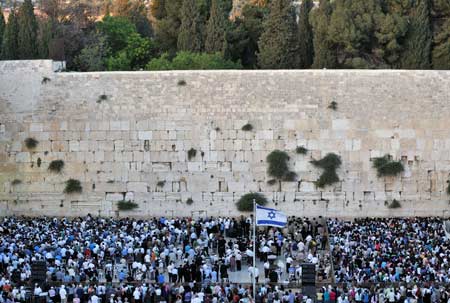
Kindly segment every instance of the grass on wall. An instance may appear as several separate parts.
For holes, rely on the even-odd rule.
[[[377,173],[378,177],[391,176],[395,176],[403,172],[404,171],[404,167],[401,161],[394,161],[392,160],[390,155],[384,155],[386,156],[374,158],[373,162],[373,166],[377,171]]]
[[[39,143],[36,139],[32,138],[28,138],[23,142],[25,142],[25,146],[29,149],[31,150],[32,149],[36,148]]]
[[[253,126],[249,123],[245,124],[244,127],[243,125],[241,129],[243,130],[241,131],[251,131],[253,130]]]
[[[188,205],[192,205],[194,202],[192,198],[188,198],[186,201],[187,206]]]
[[[263,206],[267,204],[268,202],[265,196],[259,193],[247,193],[240,198],[236,204],[237,209],[240,211],[245,212],[249,212],[253,211],[253,200],[256,200],[256,203]]]
[[[119,212],[120,211],[128,211],[133,210],[137,208],[138,208],[138,204],[133,202],[129,201],[122,200],[117,203]]]
[[[75,179],[70,179],[66,181],[66,185],[64,191],[64,193],[68,194],[77,193],[81,193],[82,191],[82,187],[80,181]]]
[[[296,152],[297,154],[306,155],[308,151],[308,149],[302,146],[300,146],[296,148]]]
[[[64,167],[64,165],[65,165],[63,160],[53,160],[49,165],[48,170],[55,173],[60,173]]]
[[[339,181],[339,178],[336,171],[342,164],[340,156],[333,153],[329,153],[323,158],[319,160],[313,160],[309,162],[319,168],[323,169],[322,174],[316,182],[316,184],[319,188],[323,188],[328,185],[331,185]]]
[[[187,153],[188,155],[188,160],[191,160],[193,157],[194,159],[197,153],[197,150],[193,148],[192,148],[190,149],[189,149]]]
[[[388,205],[388,208],[392,209],[401,208],[401,205],[399,201],[395,199]]]

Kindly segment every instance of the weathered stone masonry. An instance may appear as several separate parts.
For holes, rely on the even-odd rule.
[[[359,71],[355,70],[267,71],[198,71],[87,73],[53,73],[52,61],[10,61],[0,63],[0,214],[55,215],[75,216],[90,213],[108,216],[116,215],[116,202],[125,198],[139,203],[139,209],[119,215],[190,215],[203,210],[209,215],[238,215],[234,203],[242,194],[252,191],[262,192],[273,202],[269,204],[294,215],[327,216],[449,215],[449,196],[445,193],[450,171],[450,71]],[[284,182],[268,185],[266,156],[275,149],[287,151],[291,157],[290,168],[298,174],[298,182]],[[319,159],[329,152],[340,154],[343,164],[338,172],[341,182],[320,191],[314,184],[321,172],[309,163],[312,158]],[[393,178],[378,178],[370,158],[387,154],[403,161],[406,170],[401,176]],[[63,195],[64,182],[70,178],[81,180],[83,194]],[[47,171],[49,162],[60,159],[66,161],[62,175]],[[29,152],[23,141],[29,137],[36,138],[40,142],[35,150]],[[403,206],[399,209],[388,209],[384,203],[398,199]],[[306,156],[295,154],[296,146],[305,146],[310,150]],[[197,155],[189,162],[187,152],[191,148],[197,149]],[[253,131],[247,132],[240,130],[247,123],[253,124]],[[327,108],[334,99],[338,104],[337,112]],[[185,204],[188,197],[195,202],[191,205]],[[21,184],[12,185],[14,179],[21,180]],[[187,85],[177,85],[183,79]],[[41,166],[36,165],[39,157],[42,162]],[[165,181],[163,186],[156,185],[160,181]]]

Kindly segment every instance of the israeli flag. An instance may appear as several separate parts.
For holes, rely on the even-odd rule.
[[[275,209],[269,208],[264,207],[257,204],[256,205],[256,225],[259,226],[269,226],[284,227],[287,223],[287,216],[283,213],[282,212]]]

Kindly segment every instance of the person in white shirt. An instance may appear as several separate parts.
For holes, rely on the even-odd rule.
[[[60,299],[61,299],[61,303],[66,303],[67,301],[67,290],[66,292],[65,287],[66,286],[62,285],[59,291]]]
[[[99,303],[99,297],[94,293],[91,297],[89,301],[91,302],[89,303]]]

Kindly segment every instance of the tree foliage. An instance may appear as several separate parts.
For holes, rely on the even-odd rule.
[[[149,70],[189,70],[196,69],[200,70],[211,69],[238,69],[242,67],[239,63],[224,59],[220,53],[213,54],[199,53],[184,52],[180,52],[171,60],[168,54],[164,54],[160,57],[152,60],[147,64],[146,69]]]
[[[313,4],[311,0],[303,0],[301,6],[300,11],[299,22],[298,27],[299,25],[299,48],[300,64],[300,68],[310,68],[313,62],[314,55],[313,38],[313,34],[311,25],[309,19],[309,15],[312,8]]]
[[[180,31],[178,35],[177,46],[178,50],[182,51],[195,52],[201,52],[203,49],[203,42],[201,21],[201,17],[199,9],[195,0],[184,0],[180,11],[181,19]]]
[[[230,23],[228,19],[229,11],[225,10],[227,9],[223,0],[212,0],[210,16],[207,25],[206,32],[205,51],[209,53],[224,52],[226,45],[225,37],[230,28]]]
[[[2,59],[7,60],[12,60],[19,59],[18,46],[18,39],[19,25],[17,20],[15,8],[10,11],[7,25],[6,25],[4,34],[3,38],[2,49]]]
[[[36,17],[34,14],[34,9],[31,0],[25,0],[23,4],[20,7],[18,13],[18,22],[19,26],[18,37],[18,53],[20,59],[33,59],[37,58],[38,53],[37,42],[37,31],[38,27]]]

